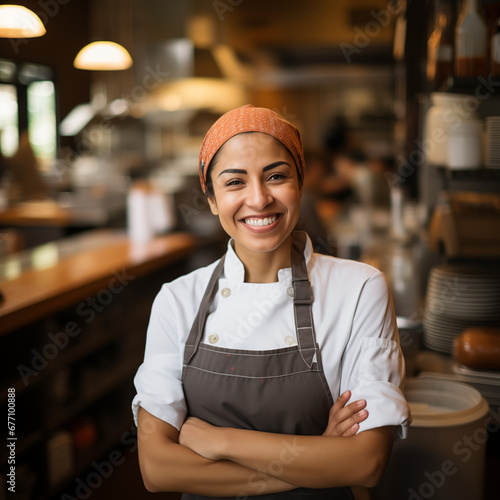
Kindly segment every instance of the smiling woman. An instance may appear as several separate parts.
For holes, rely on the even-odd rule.
[[[212,210],[231,239],[223,259],[163,286],[154,303],[148,333],[145,358],[135,378],[137,393],[132,405],[138,428],[139,457],[144,483],[150,491],[182,491],[184,499],[264,496],[268,498],[353,499],[350,485],[372,486],[380,479],[390,455],[393,439],[405,437],[411,417],[402,392],[404,367],[389,289],[383,274],[368,265],[315,254],[307,234],[293,230],[298,220],[305,168],[299,130],[271,110],[246,105],[222,116],[207,133],[200,152],[200,180]]]
[[[271,136],[257,132],[239,134],[228,140],[219,151],[216,163],[209,170],[213,187],[213,194],[208,199],[212,213],[219,216],[220,223],[225,231],[234,241],[234,249],[245,267],[247,281],[264,282],[273,282],[277,280],[277,269],[290,266],[291,242],[290,236],[299,218],[301,189],[293,157],[283,145]],[[268,262],[272,261],[280,264],[276,266],[265,265],[261,268],[266,271],[267,276],[249,275],[259,267],[255,266],[259,257]],[[255,252],[262,253],[256,257]]]

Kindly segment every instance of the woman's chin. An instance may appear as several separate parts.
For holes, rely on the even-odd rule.
[[[236,249],[243,247],[248,251],[259,253],[268,253],[278,251],[287,241],[291,233],[291,229],[287,235],[282,232],[268,231],[249,231],[250,234],[245,235],[244,237],[234,238],[236,245]]]

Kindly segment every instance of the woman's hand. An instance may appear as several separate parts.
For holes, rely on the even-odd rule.
[[[189,417],[184,423],[180,431],[179,440],[179,444],[190,449],[205,458],[211,460],[219,460],[225,457],[223,451],[225,442],[224,433],[224,429],[210,424],[200,419],[193,417]],[[330,411],[328,424],[323,436],[334,436],[347,437],[355,435],[359,429],[359,424],[368,417],[365,400],[360,400],[353,402],[346,406],[351,396],[350,391],[345,391],[336,401]]]
[[[349,437],[355,435],[359,428],[359,423],[366,420],[369,411],[365,410],[366,404],[366,400],[358,400],[353,402],[346,406],[351,396],[351,392],[347,390],[338,398],[330,410],[328,425],[323,435],[328,436],[334,436]]]
[[[214,426],[200,419],[193,417],[189,417],[184,423],[181,428],[179,438],[179,444],[190,449],[205,458],[211,460],[217,460],[221,459],[219,451],[223,440],[222,437],[223,432],[222,428]]]

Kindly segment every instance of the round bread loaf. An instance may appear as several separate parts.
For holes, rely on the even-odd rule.
[[[465,330],[454,339],[453,352],[453,358],[458,362],[472,369],[500,370],[500,328],[494,327],[473,327]]]

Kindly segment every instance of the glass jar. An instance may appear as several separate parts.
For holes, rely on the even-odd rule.
[[[422,144],[422,148],[425,152],[426,160],[428,164],[445,167],[448,167],[448,154],[449,148],[448,144],[450,132],[461,127],[466,123],[475,122],[478,118],[476,111],[478,106],[478,102],[476,96],[454,93],[435,92],[431,94],[431,105],[427,112],[424,127],[424,140]]]

